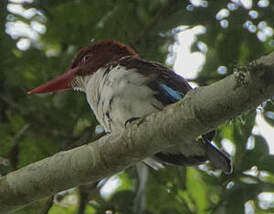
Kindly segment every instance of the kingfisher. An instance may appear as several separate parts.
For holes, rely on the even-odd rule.
[[[61,90],[71,89],[85,93],[87,101],[98,121],[104,128],[106,133],[111,133],[118,132],[125,128],[127,123],[139,118],[144,117],[154,112],[160,111],[166,106],[184,98],[187,92],[192,89],[188,82],[183,78],[167,67],[159,63],[144,60],[138,56],[134,49],[118,41],[112,40],[102,40],[80,50],[73,61],[70,68],[67,72],[36,88],[28,92],[28,94],[53,92]],[[215,134],[215,129],[201,136],[201,140],[197,143],[193,140],[193,146],[184,146],[183,142],[165,151],[158,152],[149,158],[163,164],[187,166],[199,165],[209,160],[214,168],[220,169],[227,173],[231,173],[232,169],[230,156],[212,144],[212,140]]]

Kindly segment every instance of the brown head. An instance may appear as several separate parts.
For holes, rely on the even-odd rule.
[[[97,43],[89,45],[89,46],[80,50],[77,55],[73,61],[71,66],[69,70],[65,73],[42,85],[28,92],[28,94],[39,93],[45,93],[52,92],[60,90],[72,89],[71,83],[76,76],[83,76],[91,74],[97,71],[99,68],[104,66],[111,62],[119,60],[121,57],[133,55],[137,55],[137,53],[132,49],[124,44],[114,40],[104,40]]]

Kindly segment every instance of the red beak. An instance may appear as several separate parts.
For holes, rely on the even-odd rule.
[[[57,91],[62,90],[72,89],[71,84],[72,81],[74,77],[75,73],[79,68],[80,67],[76,67],[72,69],[71,69],[67,72],[57,77],[42,85],[38,86],[38,87],[27,92],[28,94],[39,93],[44,93],[53,92]]]

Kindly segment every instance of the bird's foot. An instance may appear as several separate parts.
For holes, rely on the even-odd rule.
[[[125,127],[126,128],[129,123],[131,123],[136,120],[140,119],[140,117],[133,117],[131,118],[126,121],[124,125]]]

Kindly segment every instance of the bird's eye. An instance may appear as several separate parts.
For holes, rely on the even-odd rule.
[[[86,63],[91,56],[92,55],[86,55],[82,58],[82,62],[85,63]]]

